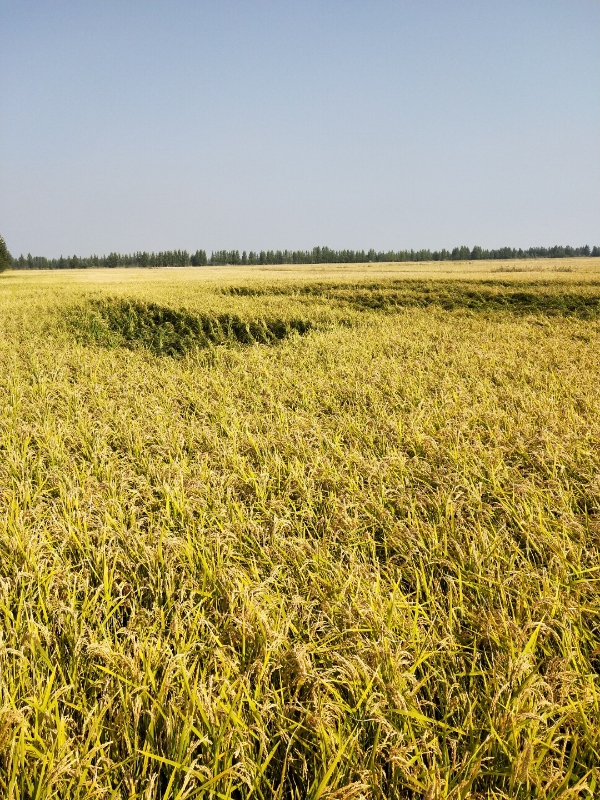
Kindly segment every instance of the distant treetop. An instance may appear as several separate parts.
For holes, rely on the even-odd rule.
[[[70,256],[50,259],[29,254],[14,260],[7,251],[5,241],[0,236],[0,270],[11,266],[16,269],[73,269],[107,267],[173,267],[196,266],[299,264],[446,261],[496,259],[534,259],[545,258],[600,257],[600,246],[591,248],[587,245],[575,248],[570,246],[532,247],[525,250],[508,247],[496,249],[485,249],[479,246],[471,248],[464,246],[432,251],[428,249],[391,251],[359,250],[334,250],[328,247],[315,247],[311,250],[273,250],[251,251],[225,250],[213,251],[209,258],[205,250],[199,248],[191,257],[187,250],[175,250],[156,252],[139,251],[132,254],[122,254],[114,252],[104,256],[93,255],[88,257]]]

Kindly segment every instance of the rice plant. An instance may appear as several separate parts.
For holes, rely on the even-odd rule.
[[[230,798],[335,800],[405,798],[595,798],[600,778],[600,332],[597,273],[583,276],[575,270],[566,274],[406,280],[401,273],[365,277],[337,272],[176,271],[2,275],[0,291],[0,795],[11,800]]]

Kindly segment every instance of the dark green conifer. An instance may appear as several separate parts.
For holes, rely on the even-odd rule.
[[[13,259],[7,248],[6,242],[2,236],[0,236],[0,272],[2,272],[9,268],[13,266]]]

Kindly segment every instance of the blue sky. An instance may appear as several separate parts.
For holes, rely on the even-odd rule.
[[[307,248],[317,245],[375,249],[468,246],[600,244],[600,3],[595,0],[133,0],[0,0],[0,227],[11,252],[49,256],[182,248],[230,249]]]

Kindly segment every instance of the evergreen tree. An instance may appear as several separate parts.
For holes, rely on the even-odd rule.
[[[207,261],[207,255],[205,250],[197,250],[191,257],[190,262],[192,266],[206,266],[208,262]]]
[[[465,246],[460,247],[455,247],[452,252],[452,260],[468,260],[471,255],[471,250]]]
[[[0,236],[0,272],[2,272],[9,268],[13,266],[13,259],[7,248],[6,242],[2,236]]]

